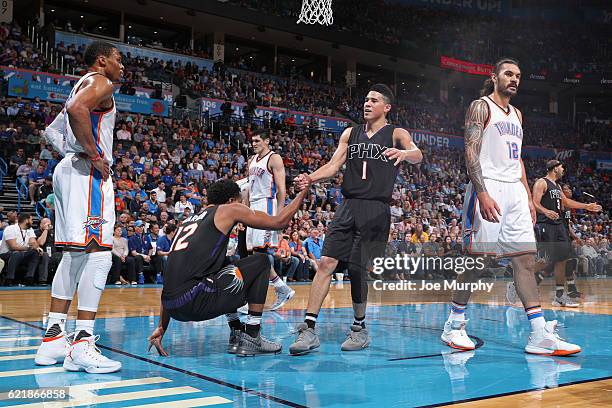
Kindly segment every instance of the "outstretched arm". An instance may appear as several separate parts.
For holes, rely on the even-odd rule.
[[[352,128],[345,129],[340,138],[338,146],[330,161],[309,175],[310,182],[315,183],[326,180],[335,176],[340,170],[342,166],[346,161],[347,155],[349,138]]]
[[[564,208],[575,209],[583,209],[592,212],[598,212],[602,210],[602,206],[596,203],[581,203],[571,199],[565,196],[563,192],[561,192],[562,202]]]
[[[301,205],[308,191],[307,185],[294,199],[275,216],[271,216],[261,211],[257,211],[253,210],[241,203],[233,203],[220,206],[215,215],[215,226],[222,232],[227,233],[233,225],[239,222],[256,229],[273,230],[280,230],[286,228],[293,217]]]
[[[402,128],[395,128],[393,135],[394,144],[401,146],[403,150],[392,148],[386,149],[384,153],[391,160],[396,160],[394,164],[397,166],[399,164],[403,161],[407,161],[412,164],[416,164],[421,162],[423,158],[422,151],[415,145],[409,132]]]

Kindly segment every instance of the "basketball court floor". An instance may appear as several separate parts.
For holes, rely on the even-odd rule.
[[[558,320],[561,336],[583,346],[583,352],[575,356],[562,358],[527,355],[523,351],[529,328],[523,309],[510,307],[504,304],[505,281],[498,279],[491,294],[477,294],[468,310],[469,332],[479,347],[471,352],[455,351],[443,345],[439,338],[448,310],[446,292],[384,292],[371,290],[367,322],[372,338],[371,347],[360,352],[340,352],[340,344],[344,339],[352,318],[349,284],[333,285],[317,324],[322,344],[319,351],[305,356],[291,357],[286,350],[294,338],[294,327],[303,320],[309,285],[295,285],[296,295],[281,311],[264,313],[264,335],[283,342],[283,351],[280,355],[241,358],[225,353],[229,330],[224,318],[200,323],[172,322],[163,342],[171,355],[165,358],[148,352],[146,339],[157,323],[160,287],[153,285],[135,288],[108,288],[103,296],[95,332],[101,336],[98,344],[103,353],[122,362],[123,368],[119,373],[100,375],[64,372],[61,366],[36,367],[33,358],[42,335],[49,304],[49,290],[13,289],[0,290],[0,406],[40,407],[87,406],[116,407],[185,407],[208,406],[231,407],[398,407],[459,405],[474,407],[571,407],[612,406],[612,279],[593,279],[579,282],[585,297],[582,307],[575,310],[546,307],[545,318]],[[49,387],[66,387],[70,399],[52,402],[32,399],[16,400],[10,390],[35,390]],[[553,292],[549,281],[541,289],[544,306]]]

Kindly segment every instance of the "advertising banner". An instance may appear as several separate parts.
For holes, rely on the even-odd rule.
[[[135,46],[130,45],[116,41],[109,41],[118,48],[122,54],[126,55],[129,53],[132,58],[137,57],[167,61],[180,61],[183,67],[189,62],[193,65],[195,65],[202,69],[212,70],[214,62],[212,60],[169,52],[155,49]],[[55,32],[55,43],[56,47],[62,41],[66,46],[73,45],[77,47],[84,45],[86,46],[97,39],[87,36],[59,31]]]
[[[507,14],[510,10],[510,0],[386,0],[391,3],[396,3],[413,6],[419,6],[463,12],[472,13],[497,14]]]
[[[22,97],[30,99],[40,98],[41,100],[62,103],[66,100],[71,90],[78,78],[26,70],[21,70],[10,68],[0,67],[4,71],[5,77],[8,81],[8,95],[15,97]],[[169,102],[165,100],[150,99],[149,93],[153,90],[137,89],[135,96],[129,95],[119,94],[119,88],[117,85],[114,96],[118,110],[136,113],[159,115],[164,117],[169,116]]]
[[[350,121],[345,118],[333,117],[302,112],[273,107],[256,106],[255,116],[260,119],[264,119],[267,114],[270,119],[275,118],[279,120],[284,120],[289,114],[294,116],[296,125],[302,125],[305,120],[316,120],[318,129],[334,132],[342,132],[346,127],[350,125]],[[221,113],[221,106],[224,102],[223,100],[210,98],[202,98],[202,113],[207,112],[211,116]],[[247,104],[243,103],[232,102],[232,108],[235,115],[242,117],[244,108]]]
[[[442,148],[453,148],[464,149],[464,138],[462,137],[443,133],[439,133],[416,129],[408,129],[414,141],[417,146],[429,146],[435,149]],[[574,150],[562,150],[528,145],[522,147],[522,156],[527,158],[536,159],[550,159],[554,158],[561,159],[568,159],[573,157]],[[603,163],[601,168],[606,168],[608,162],[612,163],[612,152],[608,152],[598,151],[598,152],[582,150],[579,157],[581,161],[588,162],[597,159],[601,159],[597,161]]]
[[[461,60],[445,56],[440,56],[440,65],[442,68],[449,69],[461,72],[478,75],[489,76],[493,70],[494,66],[486,64],[479,64]]]

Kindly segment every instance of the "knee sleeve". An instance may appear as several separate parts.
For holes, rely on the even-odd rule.
[[[87,255],[86,253],[82,252],[65,251],[57,268],[52,284],[51,293],[54,298],[65,300],[72,300],[80,277],[83,265]]]
[[[100,252],[95,252],[86,254],[86,259],[84,263],[82,274],[79,281],[78,292],[78,310],[97,312],[100,298],[105,286],[108,274],[112,264],[112,253],[109,251],[104,251]]]

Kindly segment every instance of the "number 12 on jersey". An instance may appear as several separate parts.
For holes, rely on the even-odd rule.
[[[507,141],[506,143],[508,147],[508,150],[509,158],[514,160],[518,160],[519,158],[519,152],[518,154],[519,149],[517,143],[513,142],[509,142]]]
[[[180,227],[177,232],[176,236],[170,249],[170,252],[182,250],[187,248],[190,242],[184,242],[195,232],[198,227],[198,223],[193,223],[188,225]]]

